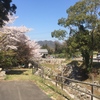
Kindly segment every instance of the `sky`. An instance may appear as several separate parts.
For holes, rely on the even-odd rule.
[[[53,30],[63,29],[65,29],[57,24],[58,23],[58,19],[63,18],[61,17],[67,18],[67,14],[66,11],[69,7],[74,5],[75,3],[79,1],[80,0],[12,0],[12,4],[13,2],[17,7],[16,11],[16,15],[14,16],[18,16],[18,17],[13,24],[13,26],[23,26],[21,25],[28,27],[28,28],[32,28],[32,30],[26,34],[31,40],[39,41],[42,40],[58,40],[56,39],[51,37],[51,32],[55,31]]]

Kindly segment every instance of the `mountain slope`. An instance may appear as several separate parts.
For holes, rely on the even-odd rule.
[[[40,46],[47,45],[51,48],[55,48],[55,41],[49,41],[46,40],[42,41],[37,41]]]

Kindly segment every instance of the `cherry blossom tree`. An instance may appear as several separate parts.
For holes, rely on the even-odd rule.
[[[17,26],[9,26],[12,22],[13,24],[13,20],[14,20],[18,17],[14,17],[13,16],[9,17],[9,20],[3,28],[0,28],[0,49],[7,52],[7,51],[12,50],[16,52],[16,55],[15,55],[18,59],[16,60],[22,60],[18,58],[22,58],[25,59],[21,62],[29,61],[28,60],[32,59],[36,59],[41,57],[40,52],[39,54],[40,45],[36,42],[33,40],[31,40],[28,36],[27,37],[25,33],[26,33],[32,30],[31,28],[27,28],[26,26],[15,27]],[[20,57],[21,56],[23,57]]]
[[[40,47],[38,43],[36,43],[33,39],[33,41],[28,37],[24,34],[32,30],[31,28],[28,28],[24,26],[17,27],[15,26],[9,26],[10,23],[13,23],[16,18],[17,18],[19,17],[14,17],[9,15],[9,21],[6,23],[7,25],[0,29],[1,32],[4,33],[2,37],[1,42],[4,46],[6,49],[7,51],[8,48],[17,49],[17,44],[16,46],[17,42],[22,42],[30,46],[28,47],[32,49],[31,55],[32,53],[34,56],[35,57],[40,57],[39,52]]]

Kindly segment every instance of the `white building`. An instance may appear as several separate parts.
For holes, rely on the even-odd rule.
[[[42,56],[44,59],[48,54],[48,50],[46,49],[40,49],[39,52]]]

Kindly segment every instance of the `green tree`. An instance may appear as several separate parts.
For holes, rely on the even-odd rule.
[[[15,57],[16,53],[12,50],[6,50],[8,51],[1,50],[0,53],[0,67],[4,69],[7,68],[11,68],[12,66],[16,66],[17,61]]]
[[[60,42],[56,41],[55,42],[55,54],[56,54],[62,53],[63,49],[62,51],[62,44]]]
[[[13,15],[13,13],[16,13],[16,8],[17,8],[15,4],[13,4],[11,5],[12,0],[0,0],[0,26],[1,28],[4,24],[5,25],[4,21],[9,21],[8,14]]]
[[[59,39],[60,40],[64,40],[64,39],[66,36],[67,32],[64,30],[59,30],[61,29],[58,30],[54,30],[51,34],[51,36]]]
[[[100,0],[80,0],[80,1],[76,3],[76,4],[72,6],[68,9],[67,9],[66,13],[67,11],[68,17],[66,18],[62,18],[58,20],[58,25],[60,25],[66,28],[66,27],[70,29],[69,36],[70,34],[69,40],[68,38],[67,43],[68,49],[71,54],[77,50],[78,48],[81,53],[83,57],[83,61],[87,69],[91,69],[93,65],[93,50],[94,50],[99,47],[99,45],[95,46],[96,42],[95,43],[94,38],[96,39],[97,35],[100,35],[100,4]],[[55,31],[51,33],[53,37],[59,38],[60,36],[64,38],[65,36],[66,38],[66,34],[65,29],[63,32],[58,30],[59,31]],[[95,35],[96,37],[94,37]]]

